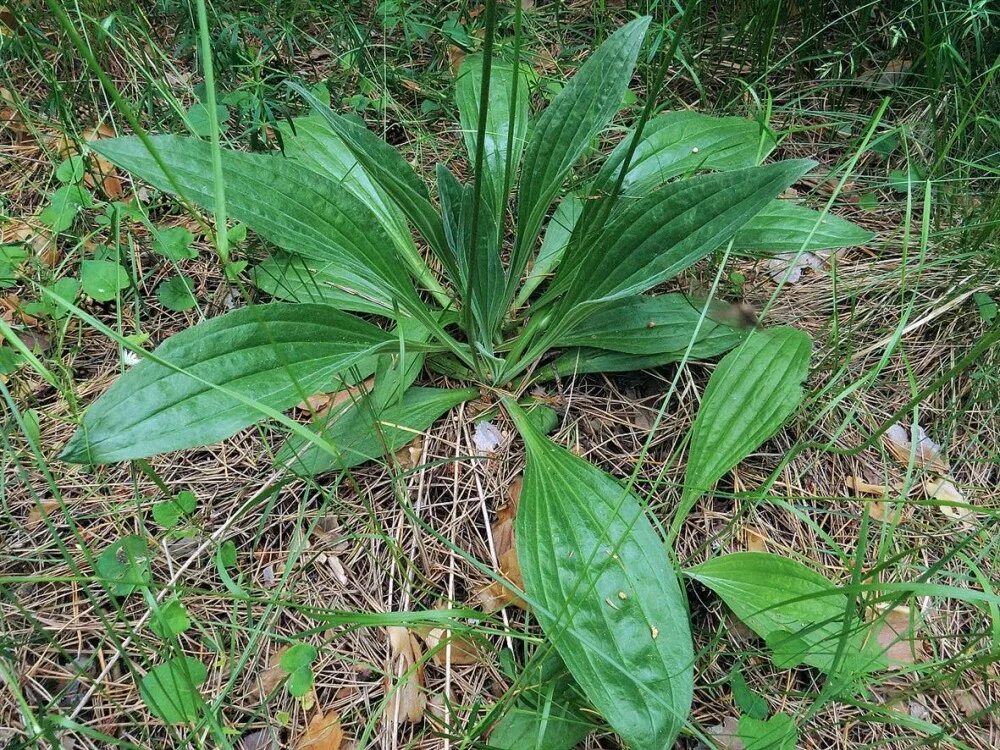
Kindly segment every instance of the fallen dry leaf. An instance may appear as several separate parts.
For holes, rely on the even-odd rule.
[[[514,522],[517,511],[522,482],[521,478],[515,478],[508,487],[506,504],[497,510],[497,518],[491,529],[500,572],[511,584],[523,590],[524,582],[517,556],[514,535]],[[498,581],[493,581],[478,592],[477,597],[484,610],[491,612],[508,605],[512,605],[527,610],[527,604],[509,587]]]
[[[353,401],[363,392],[369,392],[374,384],[374,378],[370,377],[360,384],[328,393],[321,393],[310,396],[304,401],[299,403],[295,408],[301,411],[311,413],[315,412],[318,417],[324,416],[334,409],[349,401]]]
[[[285,646],[272,653],[269,659],[267,668],[260,674],[259,691],[261,698],[268,696],[281,684],[287,676],[287,672],[281,668],[280,661],[283,654],[288,650],[289,646]]]
[[[916,466],[929,473],[922,479],[926,496],[950,504],[938,506],[942,513],[957,520],[964,520],[974,516],[973,512],[967,507],[957,507],[951,503],[968,505],[969,501],[957,487],[949,475],[950,464],[947,458],[943,456],[939,445],[929,437],[921,426],[916,425],[917,441],[915,447],[910,434],[901,424],[895,424],[883,435],[883,440],[893,457],[902,465],[909,466],[911,453],[914,457]]]
[[[58,501],[54,500],[44,500],[37,504],[29,513],[26,520],[26,526],[34,526],[41,523],[42,519],[49,516],[60,507]]]
[[[450,45],[447,49],[448,66],[452,76],[457,76],[460,70],[462,64],[466,56],[465,50],[455,45]]]
[[[274,730],[270,728],[266,728],[244,734],[240,739],[237,745],[238,750],[278,750],[279,746],[276,734]]]
[[[766,267],[773,281],[780,283],[796,284],[800,281],[804,270],[822,271],[826,260],[816,253],[808,252],[785,252],[776,254],[766,262]]]
[[[867,502],[870,517],[879,521],[891,521],[896,524],[906,520],[912,515],[912,507],[907,504],[888,503],[880,500]],[[893,487],[868,483],[859,477],[851,475],[845,478],[845,485],[857,494],[883,498],[901,492],[901,486]],[[890,520],[889,507],[894,507],[895,511]]]
[[[884,608],[879,608],[876,612],[874,619],[878,624],[876,638],[879,645],[883,650],[890,668],[909,666],[922,659],[925,654],[925,642],[916,636],[915,630],[919,623],[919,619],[908,606],[897,606],[888,611]]]
[[[434,650],[444,641],[448,645],[433,653],[432,658],[434,662],[440,666],[446,666],[449,659],[448,651],[450,650],[450,664],[455,665],[467,665],[480,663],[479,653],[473,640],[453,633],[443,628],[433,627],[422,627],[415,630],[424,641],[429,650]],[[440,601],[434,609],[443,610],[447,609],[447,605]]]
[[[388,631],[392,655],[392,663],[387,673],[395,675],[397,679],[393,681],[387,676],[385,683],[386,690],[389,695],[385,716],[391,722],[405,721],[418,724],[423,718],[426,702],[423,686],[423,667],[420,662],[422,651],[416,638],[405,627],[389,626]]]
[[[727,717],[723,722],[717,725],[707,728],[706,733],[716,742],[715,746],[717,750],[745,750],[745,745],[739,736],[738,729],[738,719],[731,717]]]
[[[848,488],[859,494],[864,494],[879,497],[884,497],[890,494],[891,488],[885,485],[879,485],[867,483],[859,477],[850,475],[845,478],[845,483]]]
[[[339,717],[334,711],[324,715],[319,711],[311,720],[305,732],[300,738],[296,746],[297,750],[341,750],[344,739]]]
[[[419,435],[412,442],[395,453],[396,460],[402,469],[409,470],[415,469],[420,463],[423,450],[423,436]]]
[[[753,552],[768,552],[767,538],[755,528],[749,527],[744,527],[744,534],[748,551]]]
[[[883,437],[884,443],[897,461],[905,466],[909,464],[911,452],[915,454],[915,460],[918,467],[941,474],[946,474],[950,468],[948,461],[941,454],[941,447],[929,437],[921,426],[916,425],[917,441],[917,446],[912,446],[911,433],[900,424],[895,424],[888,429]]]
[[[958,707],[966,718],[971,718],[975,716],[983,717],[986,707],[981,699],[974,693],[970,690],[959,690],[954,693],[954,699]]]
[[[926,478],[924,485],[926,493],[930,497],[950,504],[938,506],[939,510],[946,515],[957,520],[965,520],[974,517],[974,512],[967,507],[960,507],[950,503],[956,503],[967,506],[968,501],[949,478],[945,477]]]

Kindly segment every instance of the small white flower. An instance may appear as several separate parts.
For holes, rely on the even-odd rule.
[[[125,349],[122,354],[122,362],[128,367],[132,367],[140,362],[141,358],[131,350]]]

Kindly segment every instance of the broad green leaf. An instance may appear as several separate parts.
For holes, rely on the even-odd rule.
[[[100,302],[106,302],[116,299],[121,291],[127,288],[130,280],[127,270],[118,262],[109,260],[83,260],[81,266],[81,284],[85,294]]]
[[[478,389],[454,389],[410,388],[398,403],[384,408],[376,415],[368,398],[359,395],[354,401],[348,400],[312,427],[336,447],[339,453],[333,455],[294,434],[277,453],[276,461],[300,476],[310,476],[329,471],[348,469],[370,460],[385,457],[410,443],[446,412],[455,406],[479,395]]]
[[[175,637],[189,628],[191,623],[186,609],[178,599],[174,598],[162,603],[155,611],[150,621],[150,629],[159,637],[165,639]]]
[[[81,209],[94,207],[95,203],[91,192],[80,185],[65,185],[58,188],[52,193],[48,206],[41,211],[38,217],[39,221],[48,226],[55,232],[61,232],[70,228],[76,216]]]
[[[306,695],[313,686],[314,678],[311,665],[318,655],[317,649],[310,644],[299,643],[292,646],[281,655],[280,662],[281,669],[288,673],[287,687],[292,696],[299,697]]]
[[[323,175],[353,194],[368,207],[394,242],[401,256],[408,261],[414,274],[424,286],[433,287],[432,277],[415,244],[404,214],[392,200],[370,177],[344,142],[323,118],[315,115],[297,118],[291,122],[279,122],[277,127],[283,138],[283,149],[286,156]]]
[[[132,594],[138,588],[150,585],[152,581],[150,566],[151,555],[148,545],[142,537],[135,535],[129,535],[118,540],[103,551],[95,561],[95,571],[98,577],[109,589],[110,595],[123,597]]]
[[[760,720],[754,717],[746,716],[741,717],[738,724],[739,737],[743,742],[746,750],[796,750],[798,737],[797,729],[791,717],[786,714],[780,713],[766,720]]]
[[[169,227],[161,229],[155,229],[153,233],[153,242],[152,249],[172,261],[176,262],[197,257],[198,253],[191,245],[194,240],[194,235],[183,227]]]
[[[529,270],[524,284],[517,297],[518,306],[523,305],[538,286],[549,277],[562,259],[569,242],[575,226],[583,211],[584,203],[577,195],[571,193],[564,197],[557,207],[548,223],[538,255]]]
[[[282,669],[289,673],[304,667],[309,667],[316,658],[318,654],[316,647],[310,644],[304,643],[300,643],[290,646],[281,656],[279,662]]]
[[[526,444],[527,459],[515,529],[517,552],[527,594],[541,626],[586,697],[630,747],[640,750],[661,750],[672,745],[686,719],[692,698],[694,657],[684,597],[664,545],[644,513],[638,498],[601,470],[541,436],[516,404],[505,402]]]
[[[164,528],[171,528],[177,525],[182,517],[193,512],[196,506],[197,500],[196,496],[190,491],[183,491],[175,497],[155,504],[152,509],[152,515],[157,524]]]
[[[532,252],[545,215],[573,166],[617,112],[632,76],[634,68],[650,18],[641,16],[614,33],[592,54],[539,117],[535,124],[524,156],[518,201],[517,238],[511,261],[509,285],[518,284]]]
[[[539,382],[592,373],[611,372],[629,372],[652,369],[681,361],[685,353],[685,349],[653,355],[638,355],[588,348],[575,348],[564,351],[551,362],[537,369],[533,380]],[[709,349],[707,353],[699,351],[697,343],[689,356],[690,360],[708,359],[726,351],[738,341],[719,350]]]
[[[334,182],[293,161],[274,155],[244,153],[223,149],[222,170],[226,188],[226,207],[230,216],[248,225],[265,239],[286,250],[308,258],[336,263],[350,291],[391,309],[393,301],[416,314],[423,314],[421,303],[392,242],[367,205],[348,190],[339,189]],[[211,144],[196,139],[176,136],[154,136],[152,142],[177,184],[167,177],[141,141],[133,137],[102,140],[92,146],[111,161],[162,190],[181,193],[186,199],[213,210],[215,198],[212,180],[206,177],[212,174]]]
[[[512,172],[516,173],[526,140],[529,112],[528,79],[522,66],[515,77],[515,70],[512,64],[493,60],[489,78],[489,102],[486,114],[483,164],[484,168],[483,198],[491,208],[493,215],[502,220],[506,210],[507,189],[514,179],[507,180],[507,162],[509,157]],[[483,59],[481,55],[469,55],[463,62],[456,81],[455,98],[470,164],[475,165],[482,89]],[[511,97],[516,79],[516,94]],[[508,153],[508,141],[512,149]]]
[[[167,724],[185,724],[196,721],[204,703],[199,688],[207,679],[207,671],[203,663],[191,656],[177,656],[149,671],[139,682],[139,690],[143,700],[152,713]]]
[[[555,345],[562,347],[587,347],[639,355],[658,355],[675,352],[683,353],[693,339],[692,357],[712,356],[735,346],[747,335],[745,330],[717,321],[725,309],[724,303],[709,305],[709,309],[703,319],[702,314],[705,303],[676,292],[655,297],[647,296],[630,297],[617,300],[582,321],[558,340]]]
[[[730,685],[732,690],[734,702],[743,714],[758,719],[765,719],[769,710],[768,703],[764,698],[750,689],[741,671],[737,668],[732,671],[730,677]]]
[[[57,179],[64,183],[78,183],[83,179],[86,169],[86,165],[84,157],[77,155],[73,155],[64,160],[56,170],[55,174]]]
[[[395,310],[386,307],[384,301],[375,302],[348,291],[351,279],[340,271],[340,265],[335,261],[316,260],[278,252],[253,269],[252,275],[255,286],[266,293],[281,300],[327,304],[343,311],[361,312],[395,318]]]
[[[489,738],[489,746],[498,750],[570,750],[583,741],[588,734],[596,729],[591,713],[584,710],[585,702],[564,663],[552,648],[538,649],[515,683],[522,688],[514,703],[494,726]]]
[[[692,427],[682,499],[671,528],[674,534],[698,498],[711,489],[715,482],[774,434],[795,411],[803,397],[802,385],[807,376],[812,343],[808,333],[790,327],[753,331],[743,343],[724,357],[713,373],[705,390],[697,417]]]
[[[193,105],[187,112],[187,118],[188,124],[194,134],[203,137],[209,137],[212,132],[211,128],[210,111],[206,104],[199,102]],[[228,128],[229,109],[222,105],[216,105],[216,116],[220,133],[224,133]]]
[[[168,339],[152,353],[155,360],[147,358],[121,376],[88,410],[82,423],[64,449],[62,459],[78,463],[107,463],[218,442],[264,417],[294,405],[330,383],[349,367],[390,347],[391,335],[364,321],[325,305],[275,303],[240,309],[196,325]]]
[[[777,145],[772,135],[757,122],[739,117],[717,117],[690,111],[676,111],[660,115],[647,122],[622,184],[622,196],[633,196],[646,194],[675,177],[698,171],[726,171],[742,169],[759,165]],[[592,192],[596,194],[609,194],[617,180],[633,134],[630,130],[602,166],[593,183]]]
[[[197,300],[194,295],[194,281],[189,277],[183,274],[179,274],[163,281],[157,286],[156,293],[158,299],[165,308],[179,312],[189,310],[197,305]]]
[[[405,342],[426,342],[430,340],[430,331],[419,322],[409,318],[401,318],[394,332],[401,346],[394,352],[380,355],[376,365],[374,386],[370,395],[374,408],[381,409],[394,405],[400,401],[420,374],[426,358],[424,352],[407,350]]]
[[[488,203],[481,201],[476,246],[472,246],[474,203],[474,188],[470,185],[462,186],[444,165],[439,164],[437,170],[439,190],[447,240],[458,267],[462,290],[463,304],[471,305],[478,330],[476,340],[488,348],[492,343],[493,333],[504,310],[502,300],[505,278],[497,240],[497,222]]]
[[[399,207],[428,243],[435,254],[442,262],[452,280],[457,279],[457,270],[448,256],[442,220],[430,200],[426,186],[401,153],[366,128],[363,123],[334,113],[308,90],[297,84],[288,84],[303,97],[313,110],[336,134],[350,150],[369,176]]]
[[[869,626],[862,622],[852,608],[850,600],[828,579],[798,562],[769,553],[739,552],[716,557],[689,570],[688,575],[714,591],[744,623],[771,645],[794,640],[800,643],[798,660],[828,673],[839,673],[884,668],[885,662],[875,638],[868,638]],[[850,618],[845,632],[845,618],[848,614]]]
[[[300,698],[308,694],[314,683],[314,676],[310,667],[303,667],[290,672],[286,685],[290,694],[296,697]]]
[[[701,175],[669,184],[654,193],[626,204],[622,210],[593,241],[582,245],[571,244],[549,294],[564,293],[556,318],[569,319],[570,311],[581,306],[638,294],[676,275],[725,243],[753,216],[814,166],[814,161],[792,160],[749,169]]]
[[[520,703],[510,708],[495,726],[489,738],[489,747],[498,750],[571,750],[579,745],[596,727],[579,708],[554,698],[550,701],[536,706]]]
[[[767,205],[735,233],[733,244],[733,250],[744,252],[792,252],[849,247],[863,244],[871,240],[874,234],[830,212],[824,215],[807,207],[784,200],[775,200]]]

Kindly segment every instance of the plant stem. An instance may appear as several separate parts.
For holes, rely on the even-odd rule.
[[[486,113],[489,106],[489,95],[493,50],[493,43],[496,24],[496,0],[487,0],[481,88],[478,118],[476,155],[474,173],[472,219],[469,253],[470,258],[476,253],[480,230],[483,173],[486,127]],[[473,261],[468,264],[468,275],[463,304],[463,314],[466,332],[471,338],[475,337],[472,299],[475,289],[477,263]],[[483,331],[484,341],[479,342],[488,349],[492,344],[492,331]]]
[[[205,0],[196,0],[199,29],[199,37],[206,90],[208,117],[212,148],[213,185],[214,189],[214,212],[216,228],[216,247],[223,264],[228,265],[229,259],[228,234],[225,197],[225,188],[223,179],[220,137],[212,56]]]

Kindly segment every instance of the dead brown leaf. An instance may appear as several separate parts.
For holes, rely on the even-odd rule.
[[[876,611],[875,620],[878,624],[876,638],[891,668],[909,666],[922,659],[925,654],[925,642],[916,636],[916,629],[919,624],[919,619],[908,606],[898,606],[887,611],[883,608]]]
[[[768,552],[767,537],[758,530],[752,527],[744,527],[744,534],[748,551],[753,552]]]
[[[310,722],[305,732],[300,738],[296,746],[297,750],[341,750],[344,738],[339,716],[335,712],[323,713],[317,712]]]
[[[966,718],[971,718],[974,716],[982,716],[985,712],[986,707],[978,696],[970,690],[959,690],[954,693],[954,698],[957,705]]]
[[[497,510],[497,518],[491,528],[500,572],[510,583],[523,590],[524,582],[517,556],[514,535],[514,523],[518,506],[522,483],[521,478],[516,478],[508,487],[506,504]],[[508,605],[512,605],[527,610],[527,604],[509,587],[498,581],[493,581],[478,592],[477,597],[485,611],[494,611]]]
[[[423,667],[420,661],[422,653],[418,640],[405,627],[391,626],[387,628],[392,652],[392,663],[387,673],[395,675],[398,679],[394,681],[387,676],[385,685],[389,698],[385,715],[389,721],[405,721],[418,724],[423,718],[426,702],[426,696],[423,689],[424,680]]]
[[[406,470],[411,470],[416,468],[420,463],[421,457],[423,450],[423,435],[416,437],[411,443],[396,452],[395,456],[400,467]]]
[[[914,453],[917,467],[941,474],[946,474],[950,468],[948,461],[941,454],[940,446],[932,440],[920,426],[916,425],[917,443],[914,448],[911,438],[911,433],[899,424],[895,424],[887,430],[883,437],[883,441],[890,452],[898,462],[904,466],[909,464],[911,452]]]
[[[44,500],[35,506],[29,513],[26,520],[26,525],[30,527],[41,523],[42,519],[47,517],[59,508],[59,502],[55,500]]]
[[[433,627],[422,627],[415,630],[424,641],[429,651],[433,650],[446,641],[447,646],[443,647],[432,655],[433,661],[440,666],[445,666],[448,661],[448,652],[450,646],[450,664],[455,665],[467,665],[480,663],[479,653],[474,640],[453,633],[443,628]],[[447,610],[447,605],[440,601],[434,608],[440,610]]]
[[[279,746],[276,734],[274,730],[270,728],[266,728],[246,733],[241,737],[237,746],[238,750],[278,750]]]
[[[289,646],[285,646],[272,653],[269,659],[267,668],[260,674],[259,691],[260,697],[263,698],[271,694],[284,680],[288,674],[280,667],[280,661],[283,654],[288,650]]]
[[[967,505],[968,501],[951,479],[944,477],[926,478],[924,485],[926,493],[930,497],[950,504],[938,506],[939,510],[946,515],[957,520],[966,520],[974,517],[974,512],[967,507],[960,507],[951,503]]]
[[[871,484],[856,476],[850,475],[845,478],[845,483],[848,488],[859,494],[863,494],[878,497],[884,497],[890,494],[891,488],[885,485],[881,485]]]
[[[455,45],[449,45],[447,51],[448,65],[452,76],[457,76],[466,55],[465,50]]]
[[[705,732],[716,742],[715,747],[719,750],[745,750],[745,745],[739,736],[738,729],[738,719],[734,717],[727,717],[722,723],[708,728]]]
[[[924,491],[929,498],[936,499],[949,504],[938,506],[942,513],[956,520],[967,520],[975,514],[967,507],[958,507],[953,504],[968,505],[969,501],[956,486],[949,474],[950,464],[948,458],[942,455],[941,447],[928,436],[922,427],[916,425],[917,441],[914,447],[910,432],[897,423],[886,432],[882,439],[890,452],[899,463],[905,466],[909,465],[911,452],[914,456],[916,466],[928,472],[923,479]]]

